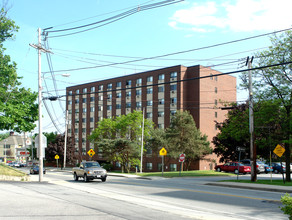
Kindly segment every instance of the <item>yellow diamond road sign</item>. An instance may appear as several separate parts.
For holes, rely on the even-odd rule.
[[[56,160],[59,159],[59,155],[55,155],[55,158]]]
[[[163,147],[159,152],[160,156],[166,156],[167,154],[167,152],[165,148]]]
[[[279,144],[278,144],[274,150],[273,152],[279,157],[281,157],[285,151],[285,148]]]
[[[95,153],[93,149],[91,149],[87,152],[90,157],[92,157]]]

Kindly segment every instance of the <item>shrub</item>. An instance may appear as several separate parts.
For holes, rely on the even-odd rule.
[[[292,220],[292,197],[289,197],[291,196],[287,193],[283,196],[281,196],[281,201],[283,206],[284,205],[283,207],[280,207],[281,209],[284,213],[284,214],[289,215],[289,220]]]

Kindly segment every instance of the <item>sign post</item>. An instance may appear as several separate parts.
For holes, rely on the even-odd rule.
[[[57,164],[57,168],[58,170],[58,165],[59,155],[55,155],[55,157]]]
[[[237,171],[238,170],[237,175],[237,179],[238,181],[239,173],[239,165],[241,156],[241,152],[244,152],[245,150],[245,148],[240,147],[236,147],[236,150],[239,151],[239,158],[238,163],[238,167]]]
[[[159,152],[160,156],[162,156],[162,175],[163,177],[164,165],[164,156],[168,155],[167,154],[167,152],[165,148],[163,147]]]
[[[181,154],[180,154],[179,158],[179,162],[181,162],[180,171],[179,176],[181,176],[181,172],[183,171],[183,163],[185,159],[185,154],[183,153]]]
[[[282,171],[283,183],[285,184],[284,172],[282,164],[282,158],[281,158],[284,152],[285,152],[285,148],[281,145],[279,143],[275,148],[273,152],[279,157],[280,157],[280,162]]]

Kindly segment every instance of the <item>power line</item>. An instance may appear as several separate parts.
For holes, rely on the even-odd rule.
[[[265,36],[282,32],[289,30],[291,30],[292,28],[288,28],[288,29],[279,30],[274,32],[271,32],[263,34],[253,36],[240,39],[236,40],[229,41],[221,43],[211,45],[197,48],[187,50],[161,55],[145,58],[137,59],[123,62],[119,62],[110,64],[107,64],[89,67],[85,67],[70,69],[62,70],[58,70],[54,72],[76,71],[79,70],[84,70],[98,68],[111,66],[118,65],[126,64],[130,63],[143,61],[146,60],[150,60],[164,57],[176,55],[190,52],[197,51],[201,50],[208,49],[225,45],[239,42],[257,38]]]

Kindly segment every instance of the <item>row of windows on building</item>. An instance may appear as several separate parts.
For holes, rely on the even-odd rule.
[[[169,164],[169,171],[178,171],[177,168],[178,168],[177,164]],[[146,165],[146,170],[153,170],[153,163],[149,162],[147,162]],[[162,171],[162,163],[157,163],[157,167],[158,171]],[[120,168],[121,166],[122,165],[118,162],[116,162],[115,164],[115,168],[116,167]],[[165,168],[168,170],[168,167]]]
[[[170,78],[172,79],[177,77],[177,72],[171,72],[170,74]],[[147,83],[149,83],[153,82],[153,76],[148,76],[146,79]],[[136,85],[141,85],[142,83],[142,78],[138,78],[137,80],[136,78]],[[165,76],[165,74],[162,74],[158,75],[158,80],[164,80]],[[112,83],[108,83],[107,86],[107,90],[111,90],[113,88],[113,84]],[[118,82],[116,82],[116,88],[120,88],[122,86],[122,82],[120,81]],[[126,80],[126,86],[131,86],[132,84],[132,80]],[[98,88],[99,91],[103,91],[103,85],[99,85]],[[91,87],[90,90],[90,92],[95,92],[95,87]],[[83,93],[87,93],[87,88],[84,88],[82,91]],[[79,89],[77,89],[75,93],[78,94],[80,93]],[[69,91],[69,95],[72,95],[72,91]]]

